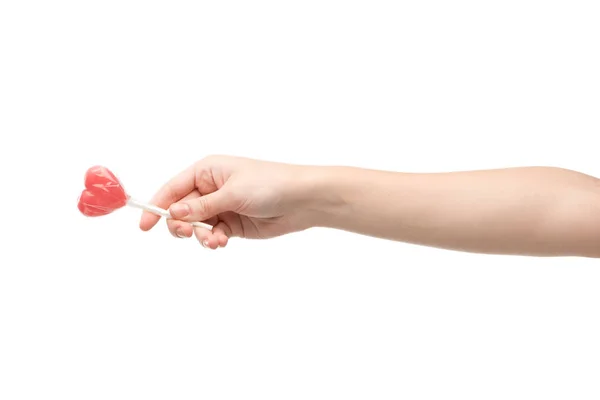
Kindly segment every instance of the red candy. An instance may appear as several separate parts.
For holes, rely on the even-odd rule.
[[[84,215],[91,217],[102,216],[110,213],[126,205],[129,198],[120,182],[112,172],[106,168],[101,166],[95,166],[88,169],[85,175],[85,188],[79,197],[78,208]]]

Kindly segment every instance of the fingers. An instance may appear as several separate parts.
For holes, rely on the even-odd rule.
[[[221,221],[213,227],[213,233],[217,240],[219,247],[225,247],[227,244],[229,239],[232,235],[231,230],[228,225]]]
[[[198,227],[194,227],[194,233],[197,239],[203,247],[210,249],[216,249],[220,247],[224,247],[227,245],[231,231],[227,225],[223,222],[219,222],[214,226],[212,231],[207,229]]]
[[[193,227],[189,223],[174,219],[167,219],[167,226],[170,232],[174,237],[183,238],[190,238],[193,234]],[[189,200],[197,198],[201,196],[197,190],[194,190],[183,198],[183,200]]]
[[[203,247],[211,249],[215,249],[219,247],[219,240],[215,236],[212,231],[205,228],[194,227],[194,233],[197,239]]]
[[[207,229],[199,227],[195,228],[190,223],[175,219],[167,219],[167,225],[170,232],[174,237],[183,238],[189,238],[195,234],[201,244],[206,248],[215,249],[219,247],[224,247],[227,245],[229,237],[232,236],[232,231],[226,223],[219,220],[217,216],[204,221],[213,226],[212,232]],[[183,197],[182,201],[189,201],[197,199],[201,197],[201,194],[196,190]]]
[[[167,225],[170,232],[174,237],[181,238],[187,238],[191,237],[194,233],[194,227],[190,223],[174,219],[167,219]],[[219,218],[215,217],[205,221],[201,221],[209,225],[214,225],[218,223],[218,219]]]
[[[188,222],[197,221],[204,221],[224,212],[231,211],[236,208],[236,202],[234,198],[228,194],[225,186],[215,192],[201,196],[197,198],[188,200],[183,200],[171,205],[169,210],[173,218]]]
[[[194,166],[191,166],[174,177],[161,188],[152,198],[151,203],[162,208],[166,208],[175,202],[187,195],[195,189],[195,171]],[[139,226],[144,231],[150,230],[159,221],[160,217],[145,211],[142,215]]]

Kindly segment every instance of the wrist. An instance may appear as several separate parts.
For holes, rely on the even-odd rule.
[[[347,214],[351,205],[351,199],[352,187],[351,189],[352,175],[351,168],[334,166],[303,166],[302,171],[299,175],[298,183],[300,203],[299,206],[304,212],[307,224],[311,227],[339,227],[339,221],[343,221],[343,215]]]

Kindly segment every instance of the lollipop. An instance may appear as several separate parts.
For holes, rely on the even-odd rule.
[[[109,214],[127,205],[136,208],[141,209],[166,218],[173,218],[168,211],[156,206],[138,201],[126,193],[121,183],[113,173],[108,169],[102,166],[93,166],[86,171],[85,178],[85,187],[80,196],[78,202],[78,208],[83,215],[90,217],[96,217]],[[199,222],[191,222],[193,226],[213,229],[210,225]]]

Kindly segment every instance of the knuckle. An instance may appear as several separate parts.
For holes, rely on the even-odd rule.
[[[163,185],[155,197],[156,198],[157,197],[165,199],[169,202],[171,203],[177,200],[176,192],[175,191],[170,182]]]
[[[212,154],[203,158],[200,162],[203,164],[209,164],[217,162],[221,157],[221,156],[216,154]]]
[[[200,197],[197,201],[195,205],[194,214],[201,217],[206,215],[210,212],[209,207],[207,200],[202,197]]]

